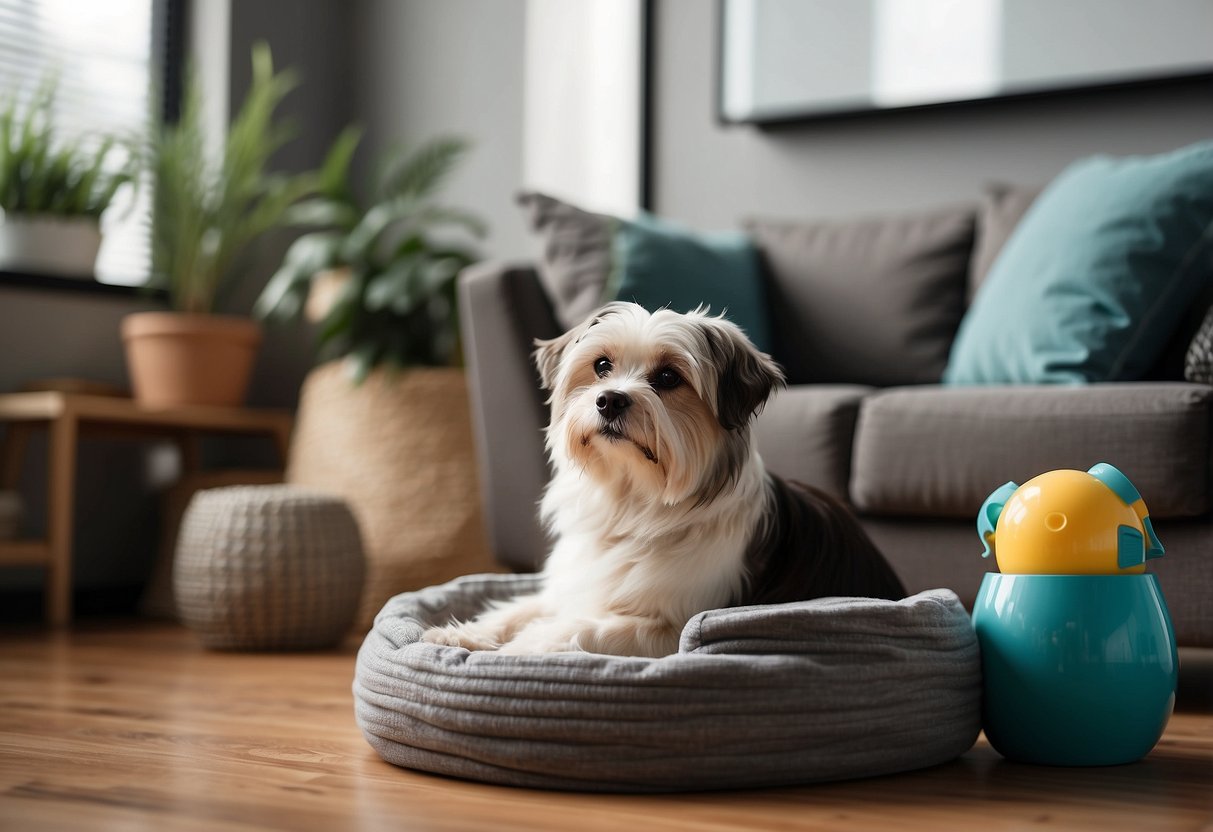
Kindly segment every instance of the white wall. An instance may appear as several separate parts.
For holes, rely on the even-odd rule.
[[[640,203],[642,61],[641,38],[642,20],[640,0],[528,0],[526,12],[522,183],[527,187],[553,194],[591,210],[626,216],[634,215]]]

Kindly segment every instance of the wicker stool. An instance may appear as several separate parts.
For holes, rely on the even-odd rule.
[[[362,592],[364,561],[357,523],[347,505],[340,498],[292,486],[272,485],[217,488],[197,492],[183,516],[175,557],[174,590],[181,618],[208,647],[232,649],[299,649],[333,646],[348,632]]]

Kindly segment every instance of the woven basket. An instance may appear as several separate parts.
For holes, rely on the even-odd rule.
[[[339,498],[285,485],[221,487],[197,492],[185,513],[180,530],[173,573],[174,594],[182,620],[208,647],[235,649],[300,649],[333,646],[349,631],[362,587],[364,564],[357,524],[348,507]]]
[[[316,367],[304,383],[286,476],[287,482],[339,494],[347,500],[360,523],[367,559],[366,582],[356,623],[366,629],[387,600],[398,593],[419,589],[470,573],[502,571],[491,556],[483,528],[465,375],[454,368],[419,368],[406,371],[375,370],[362,384],[355,385],[338,361]]]

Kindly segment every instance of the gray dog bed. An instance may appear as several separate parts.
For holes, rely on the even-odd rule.
[[[898,602],[863,599],[822,599],[791,604],[714,610],[698,614],[685,626],[678,654],[655,660],[570,653],[512,657],[418,642],[425,627],[475,615],[487,602],[534,590],[539,583],[534,576],[472,576],[389,600],[359,651],[354,686],[357,721],[368,741],[385,760],[400,766],[501,784],[590,791],[668,791],[772,786],[894,773],[945,762],[969,750],[979,733],[981,686],[979,651],[968,615],[953,592],[935,589]]]

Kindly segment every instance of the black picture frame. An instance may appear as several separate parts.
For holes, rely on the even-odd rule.
[[[1208,85],[1213,106],[1213,62],[1208,70],[1185,73],[1164,74],[1121,81],[1082,84],[1064,83],[1057,86],[1019,91],[1012,90],[985,97],[886,107],[846,106],[808,111],[763,115],[740,119],[728,116],[724,110],[725,5],[729,0],[716,0],[715,7],[713,110],[717,125],[723,127],[749,126],[767,130],[846,120],[873,118],[931,111],[975,110],[986,107],[1002,106],[1006,103],[1053,99],[1100,93],[1162,87]]]

